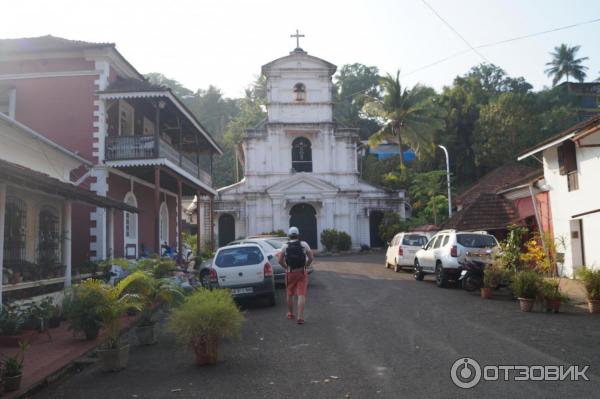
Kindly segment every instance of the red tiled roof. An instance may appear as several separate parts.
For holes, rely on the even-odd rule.
[[[53,36],[51,35],[27,38],[5,39],[0,39],[0,55],[15,53],[23,53],[42,52],[66,50],[71,50],[108,47],[115,47],[115,43],[95,43],[76,40],[71,40]]]
[[[452,217],[442,224],[442,229],[453,229],[470,231],[475,230],[499,230],[504,229],[511,224],[517,224],[519,220],[518,212],[513,206],[511,202],[498,195],[491,193],[480,193],[478,196],[459,212],[455,213]]]
[[[525,177],[536,170],[533,168],[514,162],[509,162],[491,171],[482,177],[473,185],[459,194],[455,200],[456,206],[460,205],[464,208],[471,203],[481,194],[496,193],[504,187],[512,184],[516,181]]]
[[[534,170],[521,178],[514,181],[500,188],[497,193],[509,190],[517,187],[536,182],[544,177],[544,172],[542,168]]]

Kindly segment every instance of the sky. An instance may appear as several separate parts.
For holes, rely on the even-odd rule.
[[[121,53],[142,73],[159,72],[193,90],[216,86],[228,97],[241,97],[246,87],[259,75],[261,66],[292,51],[297,43],[289,36],[297,29],[307,36],[299,42],[304,51],[340,66],[356,62],[378,67],[383,74],[401,70],[401,80],[405,85],[426,84],[439,90],[480,62],[490,62],[502,67],[511,77],[523,76],[538,90],[552,83],[544,73],[545,65],[550,59],[549,52],[562,43],[582,46],[579,55],[588,57],[588,81],[600,77],[600,21],[531,38],[479,49],[478,53],[470,51],[430,67],[426,66],[476,46],[600,18],[600,0],[426,0],[468,43],[464,41],[421,0],[305,0],[301,2],[285,0],[180,0],[160,1],[104,0],[100,2],[85,0],[1,0],[3,18],[0,27],[0,38],[34,37],[49,34],[65,38],[96,42],[114,42]]]

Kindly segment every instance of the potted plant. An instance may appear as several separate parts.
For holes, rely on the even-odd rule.
[[[218,356],[218,340],[223,337],[238,338],[244,318],[228,290],[218,289],[211,290],[203,288],[196,291],[185,299],[184,303],[173,311],[170,321],[170,328],[176,335],[178,342],[193,349],[197,365],[216,364]]]
[[[588,304],[588,308],[590,313],[600,313],[600,269],[593,270],[589,268],[584,266],[578,271],[577,276],[581,279],[584,284],[587,294]]]
[[[481,297],[485,299],[490,299],[492,296],[492,290],[499,286],[504,275],[504,271],[498,266],[494,264],[494,265],[487,267],[484,271],[483,282],[483,286],[481,289]]]
[[[519,300],[521,311],[526,312],[531,312],[535,302],[539,290],[541,278],[534,270],[525,270],[515,273],[511,286],[513,293]]]
[[[5,356],[3,360],[3,369],[2,378],[4,382],[4,391],[7,392],[17,391],[20,387],[21,383],[23,367],[24,355],[29,347],[29,343],[26,341],[19,341],[19,351],[13,356]]]
[[[22,338],[22,336],[24,320],[23,314],[17,309],[7,305],[4,305],[2,312],[0,314],[0,347],[17,347]]]
[[[541,288],[541,292],[543,296],[545,303],[547,312],[551,312],[558,313],[560,308],[561,302],[567,299],[559,290],[559,279],[550,279],[542,281]]]
[[[106,301],[104,292],[98,280],[89,279],[83,281],[78,285],[74,286],[71,290],[66,293],[62,307],[64,316],[70,322],[69,329],[75,332],[82,332],[87,340],[92,340],[96,339],[102,326],[102,320],[100,316],[100,311]]]
[[[124,290],[127,292],[137,294],[141,307],[140,317],[135,330],[139,343],[143,345],[150,345],[156,342],[155,334],[156,314],[159,309],[183,298],[183,294],[178,285],[171,280],[154,278],[149,272],[140,271],[136,271],[123,280]]]
[[[126,281],[122,280],[115,286],[111,286],[94,279],[93,282],[102,293],[104,300],[100,306],[98,314],[102,324],[106,329],[106,340],[104,346],[97,351],[103,371],[117,371],[126,367],[128,363],[129,353],[129,344],[121,342],[120,338],[122,326],[122,320],[129,309],[134,308],[139,311],[140,307],[138,295],[125,292],[126,285]]]

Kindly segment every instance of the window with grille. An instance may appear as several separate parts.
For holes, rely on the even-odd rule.
[[[58,212],[55,208],[46,206],[42,208],[39,214],[38,247],[38,264],[53,265],[60,263],[60,221]]]
[[[295,172],[312,172],[312,155],[311,142],[307,139],[303,137],[297,137],[292,143],[292,170]]]
[[[26,241],[26,224],[27,218],[26,203],[20,198],[12,196],[7,196],[6,201],[4,235],[4,244],[3,253],[5,266],[11,267],[13,265],[17,265],[21,263],[25,260]]]

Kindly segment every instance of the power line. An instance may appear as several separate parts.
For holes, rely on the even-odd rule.
[[[425,0],[421,0],[423,4],[424,4],[449,28],[474,52],[478,55],[485,61],[488,63],[492,63],[480,52],[462,35],[445,19],[441,15]]]
[[[600,18],[597,18],[590,20],[563,26],[546,30],[529,34],[518,36],[511,38],[483,44],[473,47],[476,49],[485,48],[530,38],[546,34],[590,24],[600,22]],[[401,76],[408,76],[437,65],[449,60],[473,51],[474,50],[470,48],[465,50],[455,53],[423,66],[406,73],[401,73]],[[370,88],[347,95],[341,98],[348,98],[363,93],[368,90],[370,90]]]

